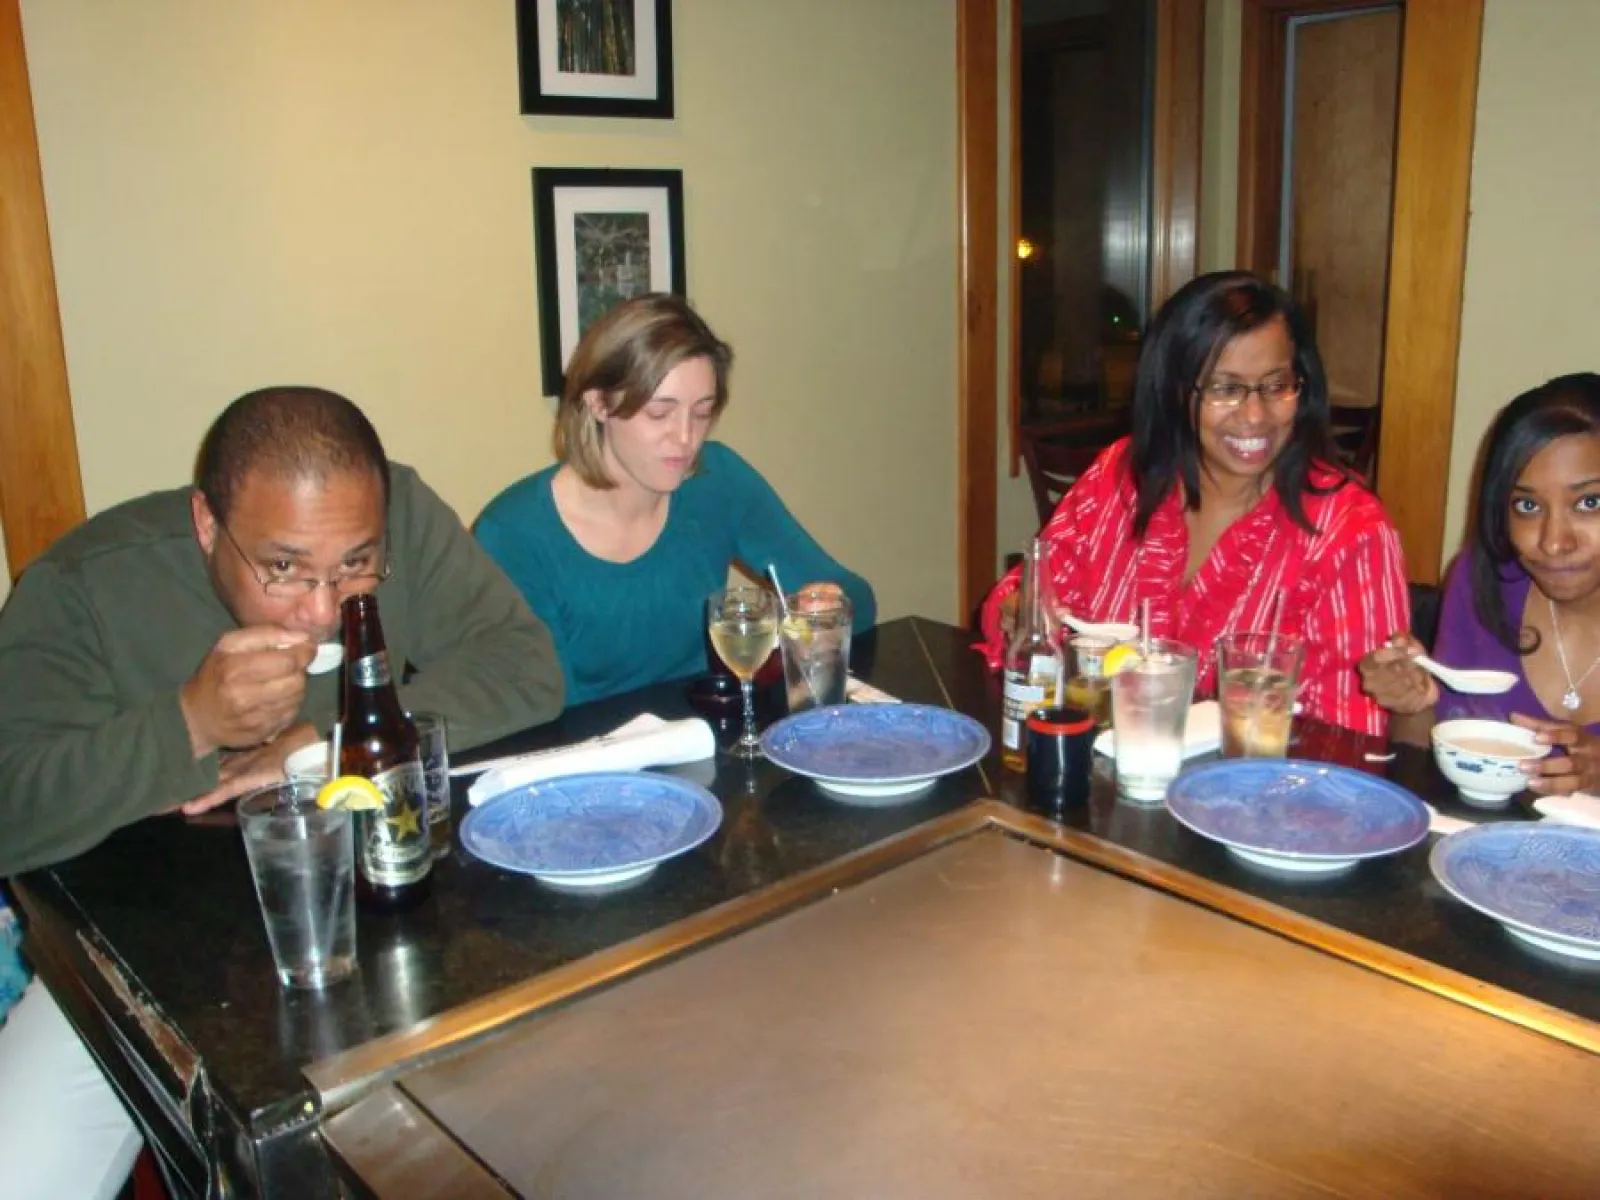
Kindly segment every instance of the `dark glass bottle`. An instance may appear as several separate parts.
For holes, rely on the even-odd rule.
[[[392,912],[412,907],[430,895],[432,882],[426,782],[416,730],[399,703],[374,594],[348,596],[341,605],[344,655],[338,774],[368,777],[385,795],[384,809],[355,812],[356,894],[357,903],[370,910]]]

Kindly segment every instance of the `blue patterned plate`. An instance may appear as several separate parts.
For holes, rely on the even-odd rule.
[[[775,722],[761,737],[762,748],[769,760],[794,773],[813,779],[825,790],[849,802],[868,805],[895,802],[926,790],[941,776],[969,767],[987,755],[991,743],[988,731],[974,719],[944,708],[915,704],[845,705],[810,709]]]
[[[1180,774],[1169,791],[1166,804],[1175,818],[1201,835],[1221,843],[1242,860],[1282,871],[1323,875],[1347,869],[1363,859],[1388,855],[1407,849],[1426,838],[1430,819],[1425,806],[1416,796],[1390,782],[1359,771],[1327,764],[1287,759],[1239,759],[1203,765]]]
[[[659,863],[696,847],[715,833],[722,819],[721,805],[707,790],[682,779],[653,773],[615,772],[575,775],[533,783],[495,797],[467,814],[460,831],[462,845],[477,858],[508,870],[529,874],[549,885],[566,888],[604,887],[643,878]]]
[[[1568,825],[1526,822],[1508,822],[1472,828],[1439,841],[1430,855],[1430,867],[1438,882],[1457,899],[1500,922],[1511,935],[1559,954],[1600,961],[1600,830]]]

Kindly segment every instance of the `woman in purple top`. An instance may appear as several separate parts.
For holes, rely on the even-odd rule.
[[[1539,732],[1540,739],[1565,751],[1529,765],[1531,791],[1547,794],[1600,787],[1600,375],[1585,373],[1559,377],[1514,399],[1496,418],[1488,432],[1471,543],[1451,567],[1444,592],[1434,657],[1450,667],[1507,669],[1518,676],[1516,687],[1501,696],[1464,696],[1445,691],[1410,658],[1424,648],[1403,632],[1362,660],[1361,673],[1367,694],[1394,714],[1391,735],[1423,743],[1436,719],[1470,716],[1507,720]]]

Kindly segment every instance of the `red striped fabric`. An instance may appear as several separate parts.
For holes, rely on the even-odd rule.
[[[1386,732],[1387,714],[1361,693],[1356,664],[1363,655],[1409,623],[1409,606],[1400,540],[1376,496],[1356,482],[1324,495],[1306,495],[1305,512],[1317,532],[1309,533],[1291,520],[1274,491],[1225,531],[1191,581],[1183,583],[1188,553],[1188,531],[1177,489],[1156,509],[1143,540],[1133,540],[1134,485],[1127,464],[1130,443],[1125,439],[1103,453],[1063,499],[1041,534],[1057,602],[1073,614],[1089,620],[1136,621],[1141,602],[1150,600],[1152,634],[1185,642],[1200,649],[1199,694],[1215,694],[1215,640],[1228,631],[1269,629],[1277,596],[1285,597],[1281,629],[1301,635],[1308,645],[1300,698],[1308,716],[1376,736]],[[1018,570],[999,580],[982,607],[983,651],[994,669],[1004,655],[999,623],[1001,602],[1018,588]],[[1332,472],[1319,472],[1315,481],[1320,487],[1334,479]]]

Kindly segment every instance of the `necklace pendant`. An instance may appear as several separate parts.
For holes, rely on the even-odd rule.
[[[1561,705],[1570,712],[1575,712],[1582,706],[1582,698],[1574,688],[1569,688],[1561,698]]]

